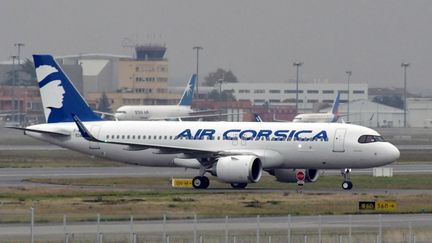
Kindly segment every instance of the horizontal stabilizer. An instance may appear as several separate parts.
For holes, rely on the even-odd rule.
[[[62,131],[49,131],[43,130],[31,129],[22,127],[18,127],[8,126],[10,127],[5,127],[8,128],[12,129],[21,130],[25,132],[23,133],[28,132],[34,132],[44,134],[54,135],[65,136],[69,136],[71,135],[70,132]]]

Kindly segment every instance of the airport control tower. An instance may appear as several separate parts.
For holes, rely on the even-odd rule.
[[[165,56],[167,49],[165,45],[155,44],[134,45],[135,51],[135,58],[121,58],[119,61],[118,75],[119,79],[119,89],[122,96],[120,100],[121,105],[151,105],[158,104],[162,105],[169,104],[176,104],[179,98],[179,94],[173,94],[168,92],[168,61]]]
[[[137,45],[135,48],[137,61],[138,60],[163,60],[166,52],[166,47],[161,45]]]

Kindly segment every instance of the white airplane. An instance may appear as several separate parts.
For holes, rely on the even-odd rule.
[[[324,123],[329,122],[336,122],[339,118],[340,117],[339,110],[340,97],[340,93],[338,93],[336,98],[333,104],[331,111],[330,111],[326,113],[309,113],[299,114],[295,116],[292,122],[308,122],[306,123],[315,122],[320,122]]]
[[[347,173],[349,168],[365,168],[381,166],[391,163],[399,158],[400,154],[397,148],[384,140],[376,131],[362,126],[339,123],[278,123],[256,122],[177,122],[155,121],[104,121],[93,112],[55,61],[50,55],[33,55],[34,61],[47,123],[20,128],[27,135],[40,140],[90,155],[137,165],[164,167],[179,167],[199,169],[199,175],[193,179],[193,187],[198,188],[207,188],[210,183],[206,173],[216,176],[220,181],[229,183],[235,188],[244,188],[249,183],[258,183],[264,170],[275,176],[277,180],[290,182],[297,177],[296,169],[301,168],[307,170],[306,180],[316,180],[320,169],[340,169]],[[344,173],[343,189],[351,189],[352,185],[348,175]]]
[[[177,105],[145,105],[123,106],[119,107],[115,112],[114,117],[118,120],[160,120],[178,118],[187,117],[195,112],[191,109],[191,105],[195,87],[196,80],[196,76],[197,75],[193,74],[187,84],[182,97]]]

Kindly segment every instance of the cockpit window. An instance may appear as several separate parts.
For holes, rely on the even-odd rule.
[[[126,114],[126,111],[116,111],[116,113],[125,114]]]
[[[383,137],[379,136],[371,135],[362,135],[358,140],[359,143],[367,143],[380,142],[384,142],[384,141]]]

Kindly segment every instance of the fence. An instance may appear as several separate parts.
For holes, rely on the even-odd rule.
[[[432,215],[428,214],[410,215],[357,215],[293,216],[289,215],[282,217],[261,216],[251,217],[200,218],[194,213],[189,219],[176,219],[163,215],[157,220],[136,220],[133,216],[129,216],[127,220],[117,220],[113,221],[96,213],[94,221],[80,221],[68,222],[67,215],[51,215],[52,219],[57,218],[50,223],[45,220],[39,221],[32,208],[29,213],[29,223],[1,223],[0,228],[0,242],[98,242],[128,242],[132,243],[141,242],[192,242],[196,243],[209,242],[241,243],[245,242],[270,243],[274,242],[303,243],[325,243],[329,242],[344,243],[371,243],[403,242],[412,243],[431,242],[432,236]]]

